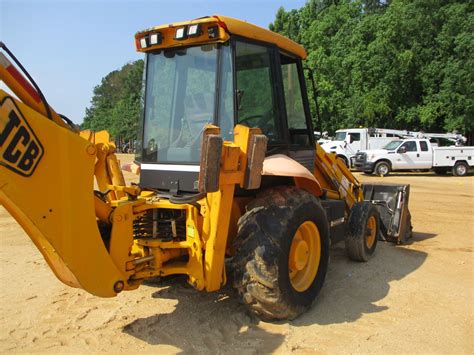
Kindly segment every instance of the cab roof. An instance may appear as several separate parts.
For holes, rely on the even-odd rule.
[[[150,32],[191,25],[192,24],[207,24],[214,23],[225,30],[226,33],[240,36],[246,38],[268,43],[274,44],[284,51],[294,55],[303,59],[307,58],[307,54],[304,47],[289,39],[277,33],[249,23],[244,21],[221,15],[215,15],[196,19],[194,20],[157,26],[139,32],[134,36],[137,39]]]

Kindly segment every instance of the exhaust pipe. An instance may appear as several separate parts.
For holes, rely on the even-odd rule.
[[[368,184],[363,186],[364,200],[369,201],[375,205],[379,212],[381,225],[380,232],[382,239],[400,244],[406,242],[412,235],[411,215],[408,208],[410,185],[376,184]]]

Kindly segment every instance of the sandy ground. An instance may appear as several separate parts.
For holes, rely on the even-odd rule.
[[[137,351],[201,353],[254,353],[383,352],[419,352],[474,353],[474,266],[473,262],[474,232],[474,175],[465,178],[439,177],[428,173],[393,174],[382,181],[411,184],[411,208],[415,233],[411,243],[402,247],[380,242],[376,254],[368,264],[347,261],[342,244],[332,248],[330,269],[323,290],[311,309],[295,321],[278,323],[266,323],[249,316],[232,295],[232,290],[227,288],[217,293],[208,294],[195,291],[179,279],[164,282],[149,282],[133,292],[124,292],[114,299],[101,299],[61,284],[54,276],[28,237],[4,209],[0,208],[0,352],[14,352]],[[382,179],[356,174],[363,181],[375,182]]]

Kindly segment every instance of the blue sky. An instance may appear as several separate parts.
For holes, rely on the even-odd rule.
[[[219,14],[239,18],[266,28],[274,19],[275,14],[280,5],[286,9],[299,8],[304,5],[305,0],[251,1],[247,0],[233,1],[188,0],[178,1],[153,1],[139,0],[135,1],[89,0],[0,0],[0,38],[9,47],[30,73],[42,90],[52,107],[58,112],[64,114],[77,123],[82,122],[85,110],[90,103],[93,89],[107,73],[120,67],[127,62],[142,58],[141,54],[135,52],[133,35],[138,31],[156,25],[196,18],[208,15]]]

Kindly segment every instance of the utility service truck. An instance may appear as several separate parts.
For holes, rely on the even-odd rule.
[[[376,149],[363,151],[356,153],[354,166],[358,170],[370,174],[374,173],[380,176],[387,176],[391,171],[414,170],[427,170],[431,169],[437,174],[445,174],[450,170],[454,176],[463,176],[467,175],[470,167],[474,167],[474,147],[470,146],[459,146],[443,147],[433,146],[429,139],[405,139],[403,140],[394,140],[381,149]]]
[[[410,237],[409,185],[362,185],[341,161],[315,144],[303,70],[304,48],[281,35],[236,19],[222,16],[210,16],[194,20],[152,27],[135,35],[136,49],[145,55],[144,92],[136,159],[140,167],[139,185],[126,185],[107,132],[78,132],[71,121],[55,112],[31,77],[4,44],[0,56],[0,78],[17,97],[0,89],[0,202],[26,231],[58,278],[65,283],[102,297],[113,297],[122,291],[136,289],[145,279],[181,274],[198,290],[217,291],[230,280],[242,301],[255,314],[266,319],[291,319],[308,309],[322,287],[328,268],[330,244],[344,239],[349,258],[366,262],[374,252],[379,237],[398,243]],[[98,187],[94,192],[94,177]]]
[[[348,167],[354,167],[354,160],[356,152],[381,148],[390,142],[396,139],[413,138],[430,138],[433,145],[437,145],[441,142],[448,145],[461,145],[466,142],[466,138],[459,134],[455,133],[428,133],[411,131],[380,128],[353,128],[349,129],[343,129],[337,130],[333,141],[320,141],[322,147],[325,151],[336,154]]]

